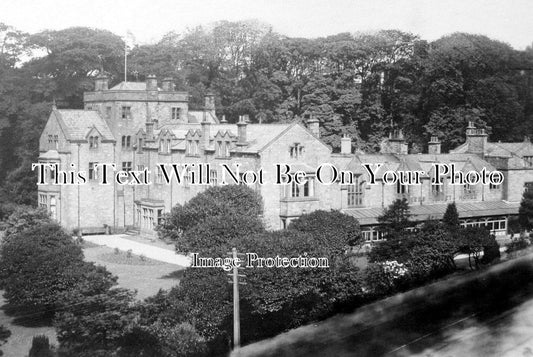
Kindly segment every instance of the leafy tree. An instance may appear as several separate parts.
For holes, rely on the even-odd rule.
[[[16,207],[7,218],[0,222],[0,230],[4,232],[4,240],[7,241],[10,236],[21,232],[28,229],[47,224],[52,223],[49,215],[47,211],[41,208],[36,209],[29,207]]]
[[[182,233],[204,221],[209,217],[214,217],[224,215],[244,215],[252,217],[256,217],[262,214],[263,210],[262,198],[259,194],[250,188],[244,185],[227,185],[210,187],[205,191],[200,193],[187,202],[183,206],[179,204],[172,208],[171,212],[165,216],[163,224],[156,228],[160,237],[177,241],[181,238]]]
[[[79,245],[55,223],[44,223],[11,235],[7,241],[1,246],[0,275],[2,286],[5,292],[4,296],[10,304],[41,313],[45,316],[52,316],[59,306],[65,293],[80,288],[96,293],[106,289],[115,284],[116,278],[112,277],[105,269],[83,261],[83,253]]]
[[[522,229],[529,230],[533,229],[533,192],[525,190],[523,194],[519,209],[519,222]]]
[[[407,199],[404,198],[395,200],[390,206],[386,208],[382,214],[378,218],[378,222],[384,226],[387,236],[393,236],[411,225],[411,223],[409,220],[410,215],[409,212],[409,205]]]
[[[315,243],[322,247],[326,247],[328,254],[341,255],[345,252],[348,246],[354,246],[362,242],[359,223],[354,217],[344,214],[339,211],[328,211],[318,210],[311,213],[303,215],[291,222],[288,228],[294,230],[312,235]]]
[[[448,205],[443,217],[443,223],[448,226],[457,228],[460,227],[459,215],[458,214],[457,208],[454,202],[453,202],[449,204]]]

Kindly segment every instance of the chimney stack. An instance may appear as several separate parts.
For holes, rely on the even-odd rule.
[[[352,146],[352,140],[347,134],[343,134],[345,135],[341,138],[341,154],[342,154],[346,155],[351,154]]]
[[[95,91],[101,91],[108,90],[108,77],[104,76],[106,75],[100,75],[102,76],[98,76],[95,81]]]
[[[381,148],[380,153],[398,154],[408,154],[408,146],[405,142],[405,138],[401,129],[395,129],[389,133],[389,138],[384,140],[381,144]]]
[[[315,137],[319,138],[320,137],[319,124],[319,120],[313,115],[315,114],[311,114],[310,118],[307,120],[307,124],[308,128]]]
[[[428,153],[431,154],[441,154],[441,143],[438,138],[437,136],[431,136],[431,138],[428,144]]]
[[[168,77],[162,80],[162,90],[165,91],[174,91],[175,89],[175,85],[172,78]]]
[[[148,75],[146,78],[146,90],[149,91],[157,91],[157,79],[155,75]]]
[[[201,123],[202,133],[202,140],[203,146],[204,148],[209,146],[210,138],[210,129],[211,123],[205,119],[205,116],[204,119]]]
[[[474,154],[484,157],[485,150],[487,142],[487,135],[484,129],[477,129],[472,121],[470,120],[466,131],[466,135],[467,153]]]
[[[238,138],[237,145],[246,145],[247,143],[247,127],[248,115],[242,115],[240,116],[239,117],[239,122],[237,123],[238,129]]]

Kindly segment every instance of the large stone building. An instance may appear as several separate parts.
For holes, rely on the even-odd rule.
[[[46,208],[66,228],[87,233],[133,229],[153,235],[155,226],[163,214],[177,204],[181,204],[209,186],[193,184],[200,174],[209,179],[209,185],[219,185],[228,174],[222,163],[236,171],[238,163],[241,176],[247,171],[258,173],[262,168],[264,184],[251,184],[262,196],[264,203],[264,221],[270,229],[284,228],[293,218],[318,209],[338,209],[358,218],[367,241],[380,240],[377,218],[395,198],[408,198],[413,220],[441,219],[448,203],[455,202],[464,225],[487,225],[496,235],[506,234],[509,216],[516,214],[523,189],[533,185],[533,147],[529,141],[522,143],[488,143],[485,131],[469,126],[465,144],[448,154],[441,153],[439,140],[432,137],[427,154],[407,154],[407,146],[400,131],[393,133],[383,144],[380,154],[353,153],[351,139],[346,137],[341,140],[341,153],[335,154],[321,140],[318,120],[310,118],[305,124],[250,124],[243,115],[237,124],[230,124],[216,117],[213,95],[206,95],[204,111],[189,111],[187,93],[175,91],[171,80],[165,78],[159,87],[156,78],[149,76],[145,83],[123,82],[110,89],[106,78],[97,78],[94,92],[84,93],[85,110],[53,109],[40,140],[40,162],[57,164],[58,171],[48,167],[45,173],[48,182],[70,180],[69,172],[86,171],[84,184],[39,184],[39,205]],[[505,176],[504,185],[450,185],[451,175],[444,176],[442,185],[432,184],[432,168],[435,163],[454,164],[456,169],[463,172],[499,169]],[[370,174],[363,164],[383,164],[378,172],[393,171],[418,171],[428,173],[418,185],[386,184],[380,176],[372,185]],[[117,170],[141,172],[146,169],[151,172],[149,185],[120,185],[115,182],[112,170],[107,171],[108,184],[101,185],[103,171],[97,164],[116,163]],[[292,172],[303,171],[309,179],[303,184],[276,185],[276,164],[289,164]],[[180,184],[174,178],[168,184],[159,164],[196,164],[184,173]],[[332,176],[331,166],[351,175],[351,182],[319,183],[315,170],[325,163],[325,181]]]

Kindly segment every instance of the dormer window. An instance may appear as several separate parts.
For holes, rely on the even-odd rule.
[[[230,151],[231,143],[230,141],[226,141],[225,144],[225,155],[226,157],[230,157]]]
[[[98,148],[99,142],[99,137],[97,136],[90,136],[89,139],[89,147],[90,149],[94,149]]]
[[[304,153],[304,146],[303,146],[298,143],[294,143],[290,148],[290,157],[296,159],[302,158]]]
[[[199,140],[187,140],[187,155],[192,156],[197,156],[199,155],[198,150],[199,144]]]
[[[222,141],[218,140],[220,141],[216,141],[216,156],[218,157],[223,156],[223,146]]]
[[[142,152],[143,146],[143,138],[139,137],[138,140],[138,152]]]
[[[159,142],[159,149],[160,153],[171,153],[171,148],[172,140],[169,138],[161,138]]]

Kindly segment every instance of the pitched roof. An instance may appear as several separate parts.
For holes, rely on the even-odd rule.
[[[457,210],[460,218],[481,217],[514,214],[518,214],[519,202],[496,201],[483,201],[481,202],[456,202]],[[448,205],[446,202],[441,204],[423,205],[414,205],[409,207],[412,221],[423,221],[435,219],[442,219]],[[371,225],[378,224],[377,217],[383,214],[384,208],[377,207],[375,208],[356,208],[344,209],[343,212],[356,218],[361,225]]]
[[[55,109],[52,113],[57,119],[68,141],[69,140],[85,140],[89,131],[95,128],[101,133],[103,140],[111,140],[115,141],[115,139],[107,124],[104,119],[101,118],[98,112],[89,110],[71,110],[61,109],[59,110]]]
[[[246,134],[248,145],[235,150],[246,153],[256,153],[264,149],[278,137],[295,124],[247,124]],[[160,130],[165,129],[169,129],[175,136],[179,140],[184,140],[187,134],[191,130],[201,130],[201,124],[197,123],[190,123],[182,124],[168,124],[161,127]],[[210,140],[213,141],[218,132],[224,133],[228,132],[232,137],[236,137],[238,133],[238,129],[236,124],[211,124],[210,129]],[[184,146],[179,143],[172,147],[177,148],[183,148]]]

